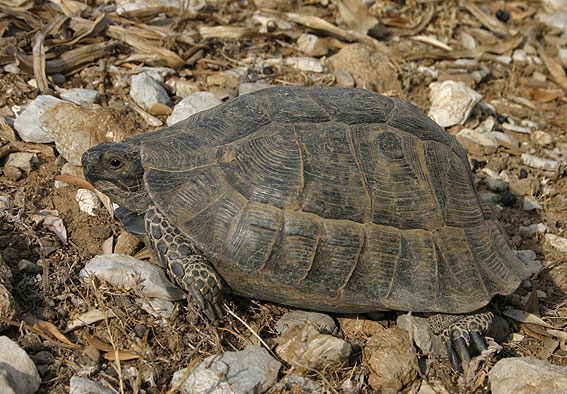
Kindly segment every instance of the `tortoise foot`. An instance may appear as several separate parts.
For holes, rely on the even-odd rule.
[[[188,292],[194,301],[210,320],[214,321],[220,319],[224,316],[223,302],[224,282],[208,260],[204,257],[197,253],[190,241],[176,228],[169,224],[165,218],[153,207],[147,211],[145,218],[146,231],[149,236],[150,246],[160,263],[179,286]]]
[[[471,360],[469,349],[471,342],[480,353],[488,348],[483,337],[488,331],[492,323],[493,315],[491,312],[479,312],[477,313],[461,315],[445,315],[443,314],[433,315],[429,317],[430,324],[435,334],[441,334],[444,343],[446,347],[449,359],[454,370],[462,371],[459,360],[468,364]]]

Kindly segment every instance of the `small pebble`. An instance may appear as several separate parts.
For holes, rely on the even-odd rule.
[[[522,162],[526,165],[530,167],[542,170],[551,171],[556,171],[559,167],[559,162],[552,160],[538,157],[530,154],[525,153],[521,155]]]
[[[528,171],[526,169],[522,168],[523,169],[520,169],[519,177],[520,179],[524,179],[528,177]]]
[[[504,10],[498,10],[496,13],[496,18],[501,21],[505,23],[509,21],[510,17],[510,13]]]
[[[516,203],[517,199],[517,197],[512,193],[508,191],[502,195],[501,200],[502,204],[507,207],[512,206]]]

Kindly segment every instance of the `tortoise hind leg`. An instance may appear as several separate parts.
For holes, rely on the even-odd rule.
[[[475,313],[469,314],[454,315],[440,314],[431,315],[428,319],[434,334],[441,335],[447,349],[448,356],[454,370],[461,370],[459,363],[459,359],[467,363],[471,361],[468,345],[472,342],[477,350],[481,352],[487,348],[483,337],[488,331],[492,323],[493,313],[484,311],[480,311]]]
[[[190,241],[177,229],[170,225],[166,219],[159,213],[155,207],[150,207],[145,216],[145,224],[150,246],[154,254],[164,268],[177,283],[181,287],[188,292],[196,303],[203,311],[207,317],[213,321],[220,319],[225,315],[222,305],[224,282],[207,259],[197,253]]]

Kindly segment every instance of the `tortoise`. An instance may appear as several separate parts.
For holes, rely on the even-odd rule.
[[[429,313],[434,331],[444,335],[453,367],[459,358],[470,361],[467,345],[471,339],[478,349],[486,348],[482,336],[491,324],[492,314],[482,309],[497,294],[511,294],[529,273],[511,249],[501,224],[479,198],[464,148],[454,138],[412,104],[362,89],[325,87],[274,87],[246,94],[163,129],[127,138],[118,143],[104,143],[87,150],[82,158],[86,180],[122,207],[116,213],[130,232],[145,234],[152,252],[179,285],[189,292],[206,315],[213,320],[223,317],[222,298],[225,291],[295,307],[331,312],[348,313],[394,310]]]

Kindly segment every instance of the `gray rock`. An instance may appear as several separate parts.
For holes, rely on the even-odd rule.
[[[63,74],[59,73],[53,73],[48,76],[48,79],[57,85],[62,85],[66,80],[65,76]]]
[[[463,138],[468,139],[481,146],[492,147],[498,147],[499,144],[495,141],[493,137],[492,132],[482,132],[478,130],[474,130],[469,128],[464,128],[458,132],[456,136],[459,141]]]
[[[409,333],[412,332],[413,339],[415,343],[425,354],[447,355],[444,345],[440,336],[436,336],[431,329],[430,325],[427,318],[407,314],[398,316],[397,323],[398,327],[405,330]]]
[[[309,393],[315,392],[322,390],[323,386],[321,383],[307,377],[299,375],[287,375],[283,382],[282,381],[284,390],[291,390],[294,392],[298,392],[293,390],[297,390],[299,388],[300,392],[304,392]]]
[[[153,77],[153,73],[143,72],[132,77],[130,92],[130,95],[135,102],[146,111],[150,110],[154,104],[160,103],[166,105],[170,105],[171,101],[166,90],[159,81],[158,81]]]
[[[527,153],[524,153],[521,155],[522,163],[530,167],[542,170],[551,171],[556,171],[559,167],[559,162],[553,160],[541,158]]]
[[[256,82],[250,83],[243,83],[239,84],[238,91],[240,96],[260,90],[271,87],[273,86],[271,85],[265,81],[261,80]]]
[[[537,256],[535,252],[532,250],[518,250],[516,251],[515,252],[517,257],[525,263],[527,264],[536,260]]]
[[[525,197],[524,196],[523,203],[523,209],[526,211],[530,211],[543,208],[542,205],[535,201],[529,198]]]
[[[115,286],[120,286],[126,289],[131,289],[135,288],[143,295],[147,297],[164,299],[169,300],[179,300],[185,298],[185,292],[175,286],[167,279],[164,271],[155,265],[123,254],[104,254],[95,257],[88,262],[80,272],[80,277],[85,280],[88,280],[89,275],[95,275],[98,279],[106,281]]]
[[[489,373],[489,381],[493,394],[531,393],[546,394],[550,394],[563,393],[567,392],[567,366],[559,366],[553,365],[545,360],[539,360],[529,357],[524,357],[520,358],[506,358],[501,360],[496,363]]]
[[[7,370],[0,367],[0,393],[5,394],[17,394],[16,390],[16,386],[13,380]]]
[[[172,114],[167,118],[167,125],[170,126],[191,116],[197,113],[214,107],[222,103],[214,94],[207,92],[196,92],[186,97],[175,106]]]
[[[116,394],[116,391],[101,384],[86,378],[77,376],[73,376],[70,380],[70,394]]]
[[[508,183],[498,178],[488,178],[484,180],[490,190],[494,192],[503,192],[507,190],[509,186]]]
[[[32,170],[34,165],[38,163],[37,153],[25,152],[16,152],[9,155],[5,165],[6,167],[11,166],[18,168],[24,171],[28,172]]]
[[[337,71],[334,73],[336,80],[337,86],[344,87],[354,87],[355,85],[355,81],[353,77],[349,72],[343,71]]]
[[[431,105],[429,113],[430,117],[443,127],[450,127],[459,124],[463,124],[468,119],[473,108],[482,98],[480,94],[469,88],[465,83],[448,80],[440,83],[436,82],[430,84],[430,89]]]
[[[14,205],[13,201],[9,198],[5,196],[0,196],[0,209],[4,210],[8,209],[12,209],[14,206]]]
[[[49,95],[41,95],[32,101],[14,122],[14,127],[22,139],[27,142],[38,143],[48,143],[55,142],[53,138],[42,126],[40,122],[40,118],[47,108],[54,106],[64,101]]]
[[[496,204],[500,202],[500,195],[492,192],[486,191],[479,191],[479,196],[482,201],[486,203],[492,203]]]
[[[72,88],[74,89],[69,89],[61,93],[60,96],[63,99],[78,105],[88,105],[93,104],[97,101],[98,97],[98,93],[96,90],[77,88]]]
[[[296,325],[303,326],[309,324],[315,327],[320,332],[335,335],[338,333],[338,329],[333,318],[328,315],[316,312],[298,310],[293,311],[285,314],[276,322],[275,327],[276,331],[281,335],[288,329]]]
[[[519,231],[520,235],[527,237],[531,237],[535,235],[537,233],[543,234],[547,232],[549,228],[544,224],[542,223],[538,223],[536,224],[532,224],[528,226],[524,226],[520,225],[519,227]]]
[[[263,347],[251,345],[244,350],[237,352],[225,352],[220,355],[211,356],[194,366],[190,373],[178,389],[183,393],[234,394],[234,393],[251,394],[263,393],[275,383],[281,363],[274,359]],[[171,384],[176,385],[185,373],[187,369],[182,369],[174,374]]]
[[[33,394],[38,390],[41,382],[40,376],[34,363],[25,351],[7,337],[2,335],[0,338],[0,368],[5,370],[9,374],[17,389],[18,394]]]

